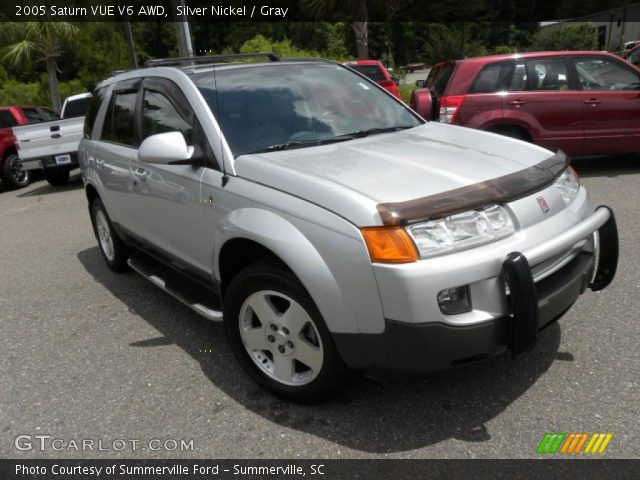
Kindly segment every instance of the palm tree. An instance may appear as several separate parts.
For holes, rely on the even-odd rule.
[[[8,34],[15,42],[6,48],[2,59],[17,67],[30,67],[34,61],[40,61],[46,64],[50,95],[53,107],[56,112],[60,112],[61,104],[58,90],[57,67],[57,59],[62,53],[61,44],[71,41],[76,38],[79,31],[77,27],[68,22],[15,22],[6,24]]]
[[[352,27],[354,31],[356,40],[357,55],[359,59],[369,59],[368,40],[368,21],[367,0],[350,0],[350,10],[352,22]],[[344,4],[339,0],[303,0],[302,5],[303,7],[317,17],[325,16],[341,8]]]

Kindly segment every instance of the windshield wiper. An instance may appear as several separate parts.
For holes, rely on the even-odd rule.
[[[363,130],[358,131],[345,134],[344,136],[348,137],[359,138],[365,137],[371,135],[392,132],[403,130],[415,127],[417,125],[403,125],[399,126],[379,128],[374,128]],[[342,134],[340,137],[336,137],[338,138],[342,137]]]
[[[253,154],[293,149],[298,148],[303,148],[311,146],[315,146],[324,145],[332,143],[336,143],[355,139],[355,137],[350,135],[340,135],[342,136],[319,139],[315,139],[302,141],[295,141],[278,144],[273,145],[253,151],[244,153],[242,154]]]

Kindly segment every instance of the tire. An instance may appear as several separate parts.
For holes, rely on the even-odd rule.
[[[294,402],[309,403],[321,401],[342,387],[349,373],[343,364],[331,336],[320,313],[307,292],[294,275],[284,267],[275,262],[259,262],[246,268],[231,281],[224,297],[224,320],[225,328],[232,350],[243,368],[256,383],[278,396]]]
[[[108,266],[114,271],[120,273],[130,270],[127,261],[131,253],[130,249],[120,238],[115,230],[103,204],[99,198],[95,198],[90,205],[90,211],[92,224],[101,254]]]
[[[70,170],[55,170],[53,171],[45,171],[44,174],[46,180],[50,185],[55,186],[60,186],[65,185],[68,183],[70,175]]]
[[[14,154],[9,154],[4,160],[2,170],[2,181],[6,188],[13,189],[22,188],[28,185],[30,180],[29,172],[23,169],[20,161],[18,155]]]

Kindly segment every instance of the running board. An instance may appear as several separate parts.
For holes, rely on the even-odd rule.
[[[127,263],[132,269],[155,285],[186,305],[196,312],[210,321],[221,322],[223,318],[222,310],[215,292],[189,277],[142,253],[135,253],[129,258]]]

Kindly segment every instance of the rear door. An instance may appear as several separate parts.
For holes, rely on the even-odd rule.
[[[580,155],[583,145],[583,115],[580,97],[575,80],[570,73],[568,59],[558,56],[543,58],[537,58],[516,61],[514,73],[507,91],[503,97],[503,114],[506,121],[525,126],[532,135],[534,143],[554,151],[560,149],[569,155]]]
[[[140,78],[122,81],[114,85],[105,116],[99,141],[96,145],[94,153],[95,170],[99,180],[103,187],[104,203],[112,220],[132,233],[138,233],[138,226],[131,207],[132,197],[131,191],[130,164],[137,156],[137,151],[139,144],[139,135],[134,116],[139,87],[141,83]]]
[[[640,74],[634,69],[623,62],[602,56],[579,56],[572,59],[581,88],[580,96],[585,119],[585,135],[584,154],[618,153],[623,152],[640,152]]]

